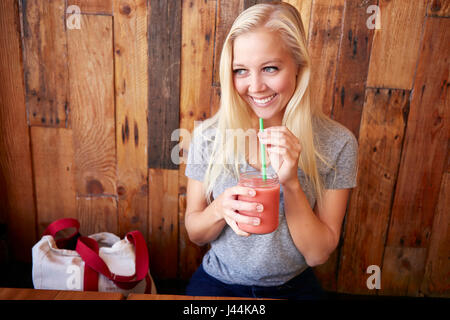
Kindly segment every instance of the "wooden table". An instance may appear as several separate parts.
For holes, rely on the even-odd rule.
[[[128,295],[127,300],[266,300],[268,299],[256,298],[231,297],[219,297],[197,296],[176,295],[156,294],[138,294],[132,293]]]
[[[121,300],[125,299],[121,293],[101,292],[89,292],[75,291],[53,290],[40,290],[36,289],[14,288],[0,288],[0,300]]]
[[[30,289],[22,288],[0,288],[0,300],[123,300],[127,299],[128,300],[269,300],[267,299],[262,299],[234,297],[214,297],[194,296],[178,295],[156,294],[138,294],[132,293],[126,298],[120,293],[105,292],[81,291],[49,290]]]

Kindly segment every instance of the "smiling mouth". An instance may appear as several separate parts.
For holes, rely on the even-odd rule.
[[[269,103],[275,98],[277,94],[276,93],[268,97],[261,99],[256,98],[251,96],[250,97],[253,101],[254,102],[259,105],[265,105]]]

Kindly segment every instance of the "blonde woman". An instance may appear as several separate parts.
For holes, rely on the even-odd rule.
[[[350,189],[356,186],[357,160],[357,141],[349,130],[324,115],[320,105],[315,105],[309,94],[310,61],[307,50],[304,28],[298,11],[291,5],[285,3],[258,4],[242,12],[235,21],[224,43],[220,64],[221,99],[219,112],[196,129],[190,147],[186,172],[188,178],[186,215],[185,224],[191,241],[199,245],[211,244],[210,250],[205,254],[201,265],[191,278],[186,290],[188,295],[263,297],[295,299],[307,299],[324,298],[323,292],[310,267],[325,263],[338,244]],[[240,210],[265,213],[261,203],[237,200],[239,195],[255,196],[255,190],[238,185],[239,174],[247,170],[261,170],[260,157],[254,157],[261,143],[267,148],[268,173],[276,173],[280,184],[279,225],[275,231],[267,234],[249,234],[237,226],[242,224],[258,225],[261,219],[240,214]],[[235,139],[228,136],[230,132],[245,132],[251,139],[251,132],[255,133],[256,148],[243,148],[234,144]],[[265,130],[256,135],[259,117],[264,120]]]

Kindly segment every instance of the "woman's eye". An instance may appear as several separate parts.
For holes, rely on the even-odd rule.
[[[234,74],[241,75],[245,74],[246,70],[244,69],[234,69],[233,72]]]
[[[264,69],[263,69],[265,72],[272,73],[278,70],[278,68],[274,66],[267,66],[269,67],[264,67]]]

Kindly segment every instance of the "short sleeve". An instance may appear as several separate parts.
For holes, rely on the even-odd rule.
[[[325,189],[339,189],[352,188],[356,187],[357,180],[358,160],[358,144],[356,139],[353,134],[350,133],[346,141],[337,156],[335,165],[335,169],[331,169],[329,173],[327,174],[325,184]]]
[[[203,182],[206,171],[207,170],[209,157],[207,156],[208,150],[208,145],[200,132],[194,135],[194,136],[190,144],[187,160],[185,175],[189,178],[197,180]]]

